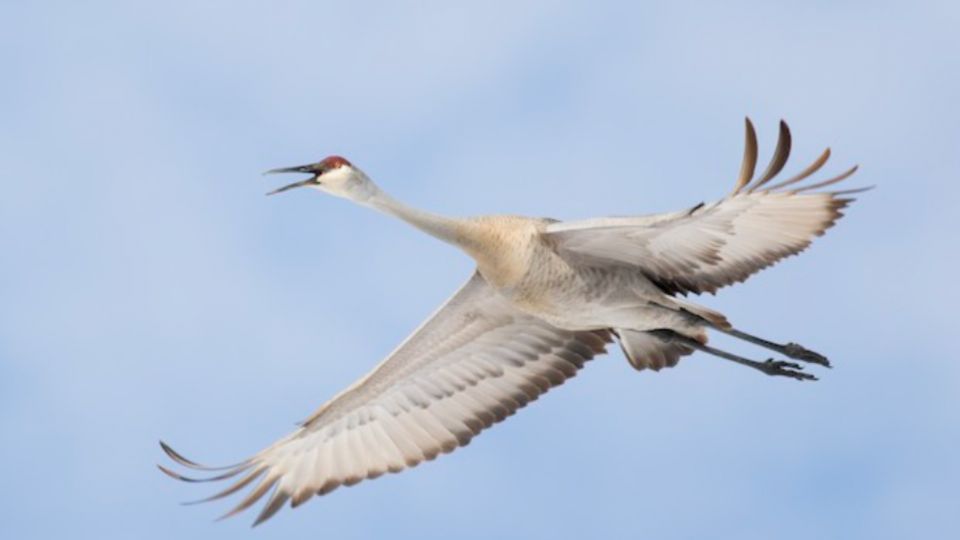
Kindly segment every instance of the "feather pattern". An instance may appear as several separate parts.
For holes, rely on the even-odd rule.
[[[756,139],[752,125],[748,119],[744,161],[735,189],[724,199],[679,212],[646,216],[599,218],[577,221],[552,223],[546,226],[546,234],[552,238],[559,252],[573,259],[600,264],[624,264],[634,266],[666,292],[673,294],[714,292],[720,288],[738,282],[786,257],[800,252],[808,246],[814,237],[821,235],[842,216],[842,211],[853,199],[843,196],[860,190],[830,191],[813,191],[843,181],[856,171],[854,167],[835,177],[805,186],[799,183],[818,171],[830,156],[829,149],[802,172],[780,184],[764,187],[785,167],[790,149],[790,133],[786,123],[780,123],[780,139],[771,162],[760,179],[752,184],[750,180],[756,160]]]
[[[693,348],[677,343],[672,343],[662,339],[653,333],[626,329],[616,329],[615,331],[622,350],[630,365],[639,371],[646,369],[658,371],[666,367],[674,367],[682,356],[688,355],[694,352]],[[705,342],[705,337],[701,338]]]
[[[259,483],[225,517],[240,513],[270,494],[254,524],[268,520],[289,501],[295,507],[315,495],[326,494],[342,485],[348,485],[413,466],[464,445],[484,429],[501,420],[575,374],[592,357],[603,352],[612,338],[608,330],[574,332],[560,329],[517,311],[477,273],[436,313],[370,373],[317,410],[298,430],[244,461],[206,480],[188,478],[162,467],[166,474],[185,481],[218,481],[246,473],[239,481],[205,500],[227,497],[259,479]],[[162,443],[163,450],[178,464],[197,469],[202,467]]]
[[[815,162],[787,180],[771,184],[787,163],[792,144],[789,128],[781,121],[778,141],[768,165],[756,179],[757,139],[753,124],[747,118],[743,160],[733,191],[721,201],[699,204],[679,212],[649,216],[604,218],[570,222],[512,216],[483,216],[467,219],[450,218],[412,208],[392,199],[344,159],[334,156],[314,165],[282,169],[278,172],[307,172],[317,175],[276,191],[310,185],[384,212],[463,249],[477,261],[477,272],[455,295],[372,371],[322,405],[293,432],[242,462],[224,467],[210,467],[191,461],[161,442],[162,449],[177,466],[209,475],[198,479],[159,465],[161,472],[184,482],[226,482],[226,488],[198,502],[217,500],[246,491],[225,518],[265,501],[254,524],[268,520],[287,504],[295,508],[315,496],[426,462],[469,443],[473,437],[574,375],[616,336],[630,364],[638,370],[674,367],[682,356],[700,350],[774,374],[809,380],[794,370],[772,367],[706,346],[708,329],[718,330],[795,358],[828,366],[826,358],[793,343],[782,345],[736,330],[722,314],[671,295],[717,291],[801,250],[836,221],[856,189],[817,191],[844,181],[857,167],[824,181],[803,183],[822,168],[831,154],[828,148]]]

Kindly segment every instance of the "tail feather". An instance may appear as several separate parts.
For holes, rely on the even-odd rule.
[[[657,371],[666,367],[672,367],[676,365],[681,357],[693,353],[694,349],[684,344],[665,340],[649,332],[624,329],[614,329],[621,347],[630,364],[639,371],[650,369]],[[704,333],[694,338],[706,343],[706,335]]]

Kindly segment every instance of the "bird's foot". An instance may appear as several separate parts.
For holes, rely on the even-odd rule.
[[[829,360],[824,356],[814,351],[807,349],[801,345],[792,342],[784,345],[784,354],[790,358],[800,360],[804,362],[817,364],[829,368],[831,367]]]
[[[800,381],[807,380],[819,380],[813,375],[802,371],[803,367],[795,363],[771,359],[769,359],[764,362],[757,362],[755,367],[764,373],[771,376],[783,376],[792,378]]]

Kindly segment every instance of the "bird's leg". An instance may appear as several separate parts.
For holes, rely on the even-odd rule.
[[[714,329],[732,336],[782,354],[790,358],[821,365],[827,367],[831,367],[829,360],[824,356],[816,352],[810,350],[796,343],[778,344],[741,331],[736,329],[725,329],[714,326]]]
[[[793,378],[797,380],[818,380],[814,375],[802,372],[802,366],[798,364],[779,360],[769,359],[763,362],[751,360],[731,353],[708,346],[696,340],[669,330],[659,330],[650,332],[667,341],[679,342],[692,348],[760,371],[771,376],[783,376]]]

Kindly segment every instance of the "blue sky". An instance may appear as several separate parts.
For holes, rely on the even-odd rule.
[[[945,538],[959,535],[960,366],[957,362],[956,278],[960,156],[960,10],[954,2],[659,3],[491,2],[470,9],[455,3],[208,2],[5,2],[0,5],[0,162],[4,168],[0,215],[0,461],[5,464],[0,538],[222,538],[320,535],[336,538],[606,537],[611,538]],[[162,437],[197,460],[232,463],[267,444],[381,359],[468,276],[472,263],[449,247],[379,215],[309,191],[265,199],[278,180],[258,173],[339,153],[350,158],[399,199],[447,214],[514,213],[571,218],[674,210],[726,194],[739,166],[744,114],[755,119],[763,153],[772,150],[778,118],[794,127],[794,171],[831,145],[834,172],[860,162],[857,184],[876,184],[811,251],[703,302],[724,312],[743,329],[827,352],[837,366],[814,385],[773,379],[700,354],[660,374],[632,372],[618,352],[597,360],[577,378],[461,450],[412,471],[343,489],[250,531],[251,515],[213,524],[226,505],[178,506],[208,492],[164,478],[153,466],[164,459],[155,441]]]

